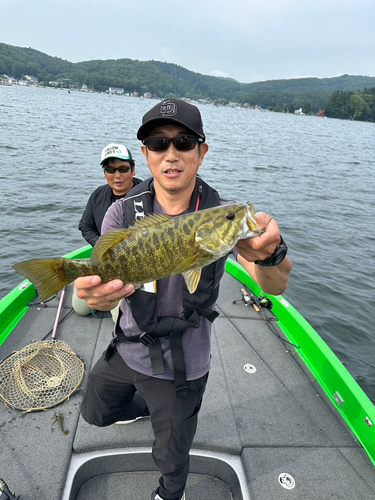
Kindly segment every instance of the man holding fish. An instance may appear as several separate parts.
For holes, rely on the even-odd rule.
[[[109,208],[103,221],[102,235],[95,247],[90,263],[79,273],[68,263],[59,272],[60,276],[67,274],[67,283],[78,276],[75,282],[78,297],[85,299],[92,309],[107,311],[113,309],[121,299],[120,316],[115,328],[113,341],[90,373],[87,389],[81,408],[81,414],[87,422],[99,426],[133,422],[137,419],[150,416],[154,434],[153,458],[161,474],[158,487],[151,493],[151,500],[185,500],[185,490],[189,467],[189,453],[196,430],[197,420],[210,367],[211,325],[217,315],[215,304],[227,254],[234,248],[234,255],[265,292],[278,296],[286,290],[292,265],[276,221],[266,213],[254,214],[252,204],[240,205],[222,199],[217,192],[196,175],[208,150],[199,109],[183,100],[169,99],[157,104],[144,116],[137,135],[152,176],[131,190],[124,199],[116,202]],[[49,289],[44,294],[56,293]],[[20,273],[25,270],[18,264]]]
[[[95,367],[82,408],[82,414],[89,422],[98,425],[108,425],[117,421],[132,420],[150,413],[155,437],[153,457],[162,475],[157,489],[152,494],[152,500],[179,500],[185,498],[185,488],[189,464],[189,452],[196,429],[197,417],[206,383],[210,360],[210,318],[201,316],[199,329],[187,325],[181,333],[186,379],[176,394],[175,373],[182,367],[174,367],[170,351],[173,337],[159,338],[164,365],[162,369],[150,360],[149,346],[125,341],[119,335],[106,362],[104,356]],[[153,177],[151,188],[146,183],[142,190],[151,191],[151,211],[171,217],[204,207],[202,201],[209,187],[196,175],[208,150],[199,109],[181,100],[168,100],[158,104],[145,115],[137,136],[143,142],[142,150]],[[258,226],[266,229],[260,236],[241,239],[237,244],[238,260],[266,292],[276,295],[285,292],[291,267],[277,223],[267,213],[257,213],[256,220]],[[102,284],[99,276],[77,278],[76,285],[80,297],[86,299],[90,307],[101,310],[111,310],[122,297],[131,297],[135,291],[134,285],[117,280]],[[183,311],[183,279],[178,275],[158,281],[158,290],[145,291],[144,307],[153,307],[147,297],[161,294],[157,307],[156,317],[179,317]],[[127,299],[122,302],[126,307],[120,320],[120,328],[125,336],[141,335],[145,325],[134,320],[134,309],[142,306],[142,299],[128,304]],[[124,211],[121,203],[117,203],[107,212],[102,231],[124,227]],[[140,194],[135,200],[134,220],[140,219],[145,205]],[[113,386],[113,393],[109,395],[106,382],[113,374],[118,381]],[[117,399],[122,391],[124,402],[113,407],[110,400]],[[222,269],[216,269],[213,280],[218,281],[222,274]],[[220,199],[211,203],[220,205],[224,202]],[[213,303],[207,307],[213,311]],[[135,221],[125,221],[130,225]],[[176,353],[181,353],[177,346]]]

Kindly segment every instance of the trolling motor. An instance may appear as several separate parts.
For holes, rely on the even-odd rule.
[[[246,285],[242,285],[245,287],[241,289],[242,298],[240,299],[233,300],[233,305],[240,301],[244,302],[246,306],[252,305],[255,311],[258,312],[263,308],[267,308],[271,310],[273,305],[272,301],[268,298],[262,296],[258,297],[249,290]]]
[[[3,479],[0,478],[0,500],[17,500],[21,497],[15,495],[14,493],[11,493],[6,483]]]

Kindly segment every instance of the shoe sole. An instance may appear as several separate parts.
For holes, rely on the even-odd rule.
[[[135,419],[124,421],[116,421],[115,424],[118,425],[125,425],[133,423],[141,419],[151,418],[149,417],[151,416],[139,416],[141,417],[136,417]],[[184,500],[183,498],[182,500]]]

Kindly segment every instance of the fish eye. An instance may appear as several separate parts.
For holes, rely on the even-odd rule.
[[[227,220],[230,220],[231,221],[235,219],[235,214],[233,212],[229,212],[226,216]]]

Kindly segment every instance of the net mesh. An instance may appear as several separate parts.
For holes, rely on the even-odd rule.
[[[44,410],[60,404],[70,397],[79,387],[84,377],[85,370],[83,362],[65,342],[57,340],[45,340],[31,344],[9,356],[0,363],[0,397],[4,403],[12,408],[26,412]]]

